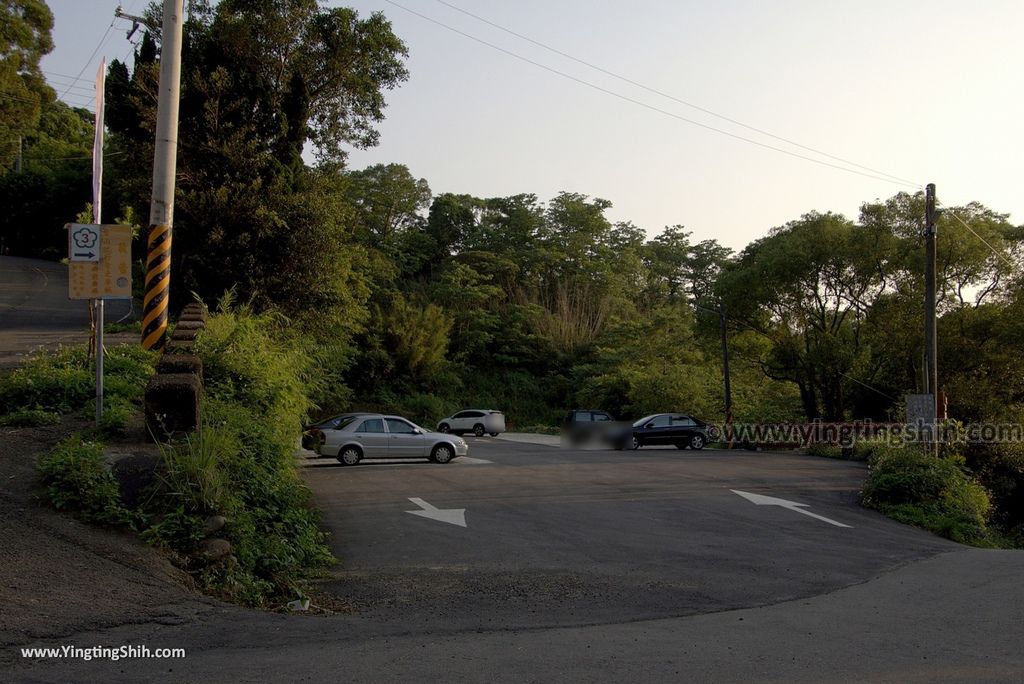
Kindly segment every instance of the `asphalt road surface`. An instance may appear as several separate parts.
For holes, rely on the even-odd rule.
[[[6,256],[0,256],[0,368],[10,368],[20,364],[31,351],[40,347],[52,348],[57,345],[87,342],[89,337],[89,322],[88,303],[68,300],[67,266],[55,262]],[[112,300],[105,303],[107,322],[116,321],[129,312],[129,302]]]
[[[184,660],[15,660],[11,672],[14,681],[411,681],[893,681],[1021,681],[1024,670],[1021,572],[1024,553],[967,549],[859,508],[855,497],[866,470],[859,464],[783,454],[647,449],[636,452],[583,451],[470,437],[470,457],[444,465],[420,462],[342,467],[329,460],[303,459],[303,472],[325,517],[340,564],[325,587],[352,611],[327,617],[261,614],[223,605],[197,615],[46,640],[36,645],[185,647]],[[805,504],[804,513],[781,505],[757,505],[733,490]]]

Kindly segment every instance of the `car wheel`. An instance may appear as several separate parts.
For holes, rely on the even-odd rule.
[[[442,464],[448,463],[454,456],[453,448],[446,444],[442,444],[435,447],[431,455],[432,460],[437,463]]]
[[[482,424],[478,424],[473,427],[473,434],[478,437],[482,437],[485,433],[485,429]]]
[[[634,434],[630,439],[628,443],[628,448],[632,450],[636,450],[640,448],[641,444],[639,437]]]
[[[500,434],[497,432],[492,432],[488,434],[492,437],[496,437]]]
[[[438,431],[446,434],[450,432],[450,427],[447,423],[443,423],[439,426]]]
[[[337,458],[342,465],[349,466],[357,465],[362,460],[362,453],[356,446],[349,446],[342,449],[339,453]]]
[[[697,450],[701,450],[705,445],[705,439],[703,435],[697,434],[698,435],[693,435],[690,439],[689,445],[692,449]]]

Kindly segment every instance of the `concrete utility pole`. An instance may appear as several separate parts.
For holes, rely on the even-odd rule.
[[[932,404],[930,417],[932,425],[937,427],[938,413],[937,331],[936,300],[936,235],[935,184],[927,184],[926,189],[926,210],[924,235],[926,255],[925,268],[925,344],[924,392],[932,396]],[[937,431],[932,433],[937,437]]]
[[[728,441],[730,447],[733,441],[732,426],[733,422],[731,392],[728,346],[726,324],[726,313],[724,303],[720,301],[719,308],[720,338],[722,355],[725,419],[724,436]]]
[[[176,165],[182,34],[184,15],[184,0],[164,0],[159,91],[153,173],[153,188],[147,245],[148,249],[142,328],[142,343],[145,349],[163,349],[166,340],[167,314],[169,299],[171,248]]]
[[[937,335],[936,302],[936,224],[935,201],[935,184],[927,184],[926,189],[926,213],[924,234],[926,255],[925,270],[925,393],[937,397],[938,390],[937,373]],[[934,411],[933,417],[938,414]]]

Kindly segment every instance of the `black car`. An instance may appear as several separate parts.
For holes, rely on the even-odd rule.
[[[718,428],[703,421],[684,414],[672,413],[663,413],[647,416],[633,423],[629,434],[620,447],[627,449],[636,449],[648,445],[673,445],[680,449],[688,447],[697,450],[702,449],[709,442],[718,441]]]
[[[349,413],[340,414],[305,426],[301,442],[302,448],[311,451],[316,451],[316,444],[323,442],[323,429],[335,429],[347,418],[366,414],[359,412]]]

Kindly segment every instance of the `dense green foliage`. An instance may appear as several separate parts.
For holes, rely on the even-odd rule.
[[[294,463],[295,440],[309,405],[305,385],[313,361],[287,338],[288,321],[277,314],[252,315],[248,308],[224,309],[211,317],[196,346],[204,364],[206,394],[202,407],[202,428],[181,442],[165,448],[160,488],[147,505],[149,514],[160,521],[144,533],[145,539],[179,552],[188,559],[186,564],[207,590],[252,605],[261,605],[274,596],[294,597],[310,572],[333,562],[316,517],[308,504],[308,491],[300,481]],[[198,552],[204,520],[211,515],[224,515],[229,523],[218,535],[232,543],[232,555],[224,562],[205,562]]]
[[[79,436],[72,436],[59,444],[39,461],[38,468],[47,497],[55,509],[73,512],[86,521],[110,525],[120,525],[132,523],[133,516],[121,503],[118,481],[108,468],[104,457],[102,444],[86,441]]]
[[[44,0],[6,0],[0,7],[0,174],[11,167],[19,153],[19,138],[32,133],[37,127],[43,105],[54,100],[54,93],[46,84],[39,66],[41,58],[53,49],[51,34],[54,17]]]
[[[917,447],[890,448],[878,449],[871,459],[869,476],[862,491],[862,500],[865,505],[879,510],[899,521],[920,526],[959,542],[980,545],[990,545],[987,523],[992,501],[985,489],[965,473],[961,462],[951,457],[938,458]]]

